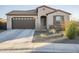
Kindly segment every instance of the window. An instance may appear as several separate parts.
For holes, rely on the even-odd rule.
[[[58,15],[59,16],[54,16],[55,24],[56,24],[60,25],[61,21],[62,23],[64,19],[64,16]]]

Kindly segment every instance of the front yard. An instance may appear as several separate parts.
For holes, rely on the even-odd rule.
[[[39,32],[39,31],[38,32],[36,31],[34,35],[34,37],[32,42],[36,42],[37,43],[37,42],[44,43],[46,42],[46,43],[69,43],[70,44],[72,43],[72,44],[79,44],[79,29],[74,21],[71,21],[69,22],[65,25],[65,31],[57,31],[56,28],[53,28],[53,25],[52,28],[50,28],[51,30],[48,30],[48,31],[44,31],[42,32],[42,31]],[[52,30],[52,31],[51,30]],[[50,31],[51,31],[51,32]],[[52,33],[51,33],[52,32]]]
[[[49,43],[55,41],[57,39],[61,38],[62,37],[63,38],[62,32],[60,32],[55,34],[51,34],[45,31],[40,31],[42,32],[35,31],[34,38],[33,37],[33,42],[38,42],[45,43],[45,42]]]
[[[33,41],[31,42],[36,43],[64,43],[75,44],[79,44],[79,37],[77,37],[74,39],[69,39],[62,35],[63,32],[61,32],[54,34],[50,34],[47,32],[38,32],[36,31],[34,35]]]

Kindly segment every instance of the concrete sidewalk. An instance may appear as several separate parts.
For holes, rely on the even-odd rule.
[[[27,44],[21,45],[20,43],[19,47],[16,45],[17,48],[11,49],[3,49],[1,50],[0,48],[0,52],[6,52],[11,53],[9,52],[13,53],[17,52],[15,53],[79,53],[79,44],[63,44],[59,43],[61,44],[57,43],[28,43],[30,44],[25,45]],[[21,47],[22,46],[24,47]],[[30,48],[29,49],[29,47],[30,47]]]
[[[79,53],[79,44],[62,44],[62,43],[37,43],[33,45],[34,46],[32,52],[41,52],[41,53],[43,52],[46,53],[46,52],[49,53],[50,52],[50,53]],[[37,45],[36,47],[35,45]],[[40,44],[41,44],[41,45]],[[40,45],[40,46],[39,46]]]

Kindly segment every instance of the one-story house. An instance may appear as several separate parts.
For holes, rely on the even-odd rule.
[[[61,10],[52,8],[44,5],[42,6],[35,8],[37,9],[31,10],[26,10],[28,11],[24,10],[26,11],[20,10],[14,10],[8,13],[7,14],[7,29],[30,29],[41,30],[45,30],[49,29],[51,25],[55,26],[57,28],[61,28],[62,25],[66,23],[66,21],[69,21],[70,19],[70,17],[71,13]]]

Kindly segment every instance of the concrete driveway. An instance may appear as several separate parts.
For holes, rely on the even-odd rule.
[[[27,49],[25,50],[29,49],[33,48],[32,47],[31,43],[33,38],[33,33],[34,35],[35,30],[29,29],[16,29],[14,30],[8,30],[4,32],[0,33],[0,52],[1,50],[5,50],[9,49],[7,50],[12,49],[23,49],[21,50],[25,49],[23,50]]]
[[[15,30],[8,30],[4,32],[0,33],[0,42],[8,41],[12,40],[21,39],[25,39],[31,37],[33,37],[34,31],[35,30],[29,29],[24,30],[26,29],[17,29]],[[30,41],[32,39],[26,39]]]

